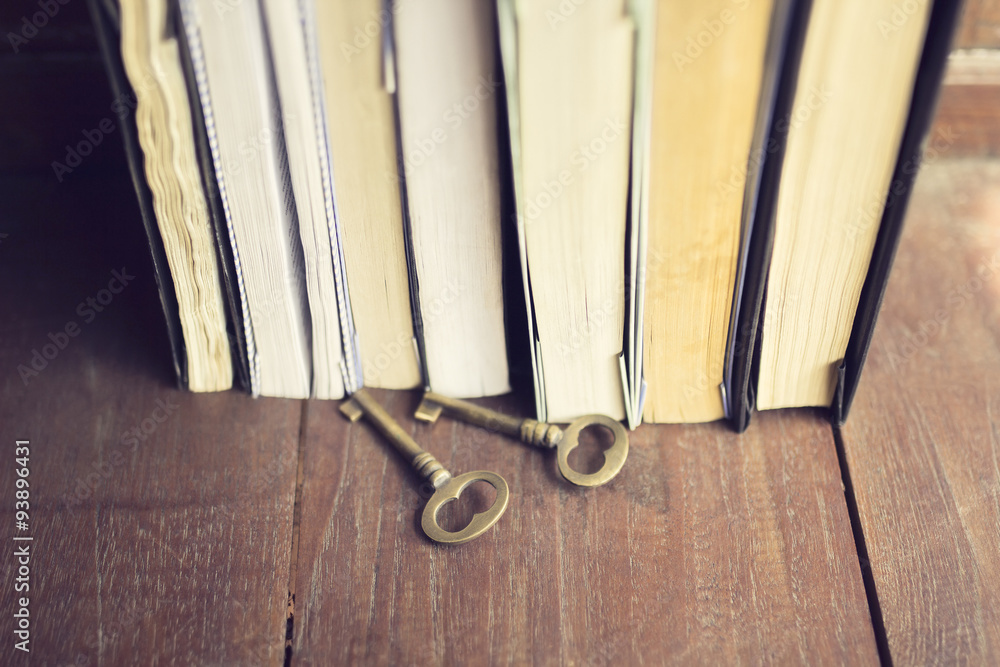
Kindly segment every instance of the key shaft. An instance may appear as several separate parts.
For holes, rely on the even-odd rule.
[[[340,405],[340,411],[354,423],[364,415],[410,463],[417,472],[436,489],[440,488],[453,478],[451,473],[431,454],[419,446],[416,442],[365,389],[358,389],[349,399]]]
[[[519,439],[523,442],[543,448],[552,448],[557,446],[562,439],[564,433],[558,426],[528,418],[517,418],[462,400],[427,391],[415,415],[417,419],[428,422],[436,422],[442,411],[459,420],[477,425]]]

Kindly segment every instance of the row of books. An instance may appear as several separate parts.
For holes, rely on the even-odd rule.
[[[836,421],[845,419],[865,359],[960,6],[955,1],[831,0],[304,0],[89,0],[116,92],[133,91],[138,103],[124,136],[161,291],[179,381],[193,391],[220,391],[238,384],[256,395],[337,399],[361,387],[426,387],[454,397],[480,397],[510,390],[509,359],[530,358],[538,418],[560,422],[593,412],[637,423],[728,420],[743,430],[753,409],[829,405]]]

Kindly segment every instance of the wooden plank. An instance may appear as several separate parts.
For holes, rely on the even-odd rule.
[[[131,183],[121,177],[113,179],[80,178],[55,188],[52,180],[23,180],[6,218],[23,223],[0,231],[0,339],[0,430],[7,457],[0,478],[0,515],[8,544],[14,532],[14,440],[30,439],[30,534],[34,537],[30,567],[31,654],[35,664],[277,664],[283,656],[297,448],[301,402],[253,399],[235,392],[199,396],[175,390],[165,329]],[[8,547],[2,564],[5,631],[11,637],[16,564]],[[103,299],[113,270],[135,276],[100,312],[89,313],[88,298]],[[50,356],[46,366],[23,382],[18,366],[32,364],[33,349]],[[78,325],[78,335],[61,339],[69,321]]]
[[[944,146],[943,150],[935,149],[935,160],[942,152],[951,158],[964,157],[1000,156],[1000,51],[961,51],[953,53],[950,59],[931,136],[933,145]]]
[[[1000,659],[1000,389],[1000,162],[963,160],[933,164],[921,172],[865,373],[849,421],[843,429],[843,441],[893,660],[899,665],[945,663],[996,664]]]
[[[594,490],[571,487],[559,479],[552,456],[472,426],[444,420],[434,425],[415,425],[411,417],[419,398],[414,392],[375,392],[390,412],[454,473],[486,468],[503,474],[513,490],[510,509],[488,535],[456,548],[429,543],[418,528],[423,501],[415,475],[367,423],[349,424],[330,406],[310,407],[305,429],[293,664],[406,663],[500,663],[635,664],[639,662],[765,663],[802,662],[820,656],[833,662],[875,662],[877,654],[830,428],[821,415],[809,411],[761,414],[743,437],[720,425],[643,426],[633,434],[629,461],[611,484]],[[484,403],[523,415],[527,408],[506,397]]]

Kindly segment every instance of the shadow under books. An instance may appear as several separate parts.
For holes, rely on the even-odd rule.
[[[177,386],[150,256],[132,186],[124,169],[84,174],[60,184],[38,173],[4,179],[5,237],[0,248],[0,277],[5,287],[0,303],[8,331],[4,343],[15,360],[10,371],[21,378],[11,385],[30,391],[33,385],[45,384],[46,370],[60,363],[60,356],[88,355],[95,368],[127,365],[131,371],[170,388]]]

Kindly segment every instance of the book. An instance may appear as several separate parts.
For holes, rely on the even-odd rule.
[[[477,397],[509,392],[504,305],[497,115],[499,83],[496,58],[496,21],[493,7],[478,0],[414,0],[400,7],[393,20],[400,131],[408,216],[417,296],[415,303],[421,329],[427,385],[436,392],[455,397]]]
[[[122,60],[129,79],[141,83],[135,88],[136,98],[135,122],[144,157],[145,174],[151,190],[154,210],[173,281],[186,354],[188,389],[195,392],[224,390],[232,386],[232,358],[227,334],[219,271],[207,206],[202,189],[195,152],[187,92],[175,37],[167,28],[168,6],[165,0],[154,0],[148,3],[124,0],[120,4]]]
[[[312,358],[312,396],[321,399],[338,399],[359,386],[351,308],[347,299],[345,274],[326,126],[325,103],[319,65],[313,3],[305,2],[292,6],[278,0],[262,0],[262,5],[281,112],[281,120],[303,256],[303,265],[311,324]]]
[[[411,303],[409,254],[404,215],[402,174],[398,158],[399,143],[395,104],[396,80],[390,40],[390,14],[379,0],[331,0],[315,4],[316,30],[326,109],[327,128],[348,287],[361,370],[362,385],[396,389],[413,388],[423,383],[420,356]]]
[[[929,14],[929,4],[920,5],[899,30],[886,38],[876,30],[858,31],[857,25],[875,24],[888,5],[858,0],[814,0],[805,43],[785,155],[784,178],[778,189],[773,246],[764,303],[757,395],[757,409],[831,404],[837,381],[836,369],[843,359],[898,151]]]
[[[805,405],[828,406],[834,423],[844,422],[864,363],[924,141],[928,131],[961,3],[938,0],[892,20],[892,3],[822,3],[799,2],[778,96],[780,112],[771,121],[769,145],[776,147],[764,165],[755,226],[747,244],[748,281],[743,289],[741,310],[730,332],[731,375],[729,416],[737,431],[746,428],[752,410]],[[859,35],[858,24],[873,28]]]
[[[565,421],[594,412],[620,419],[625,416],[625,393],[619,358],[623,353],[625,301],[625,241],[628,204],[635,26],[623,0],[601,0],[560,9],[560,3],[500,0],[498,10],[507,99],[518,232],[535,380],[536,407],[540,420]]]
[[[95,0],[87,4],[116,99],[134,101],[135,113],[120,116],[129,169],[149,244],[152,263],[162,306],[178,385],[192,391],[216,391],[230,388],[235,381],[246,387],[247,377],[240,353],[241,343],[228,326],[231,316],[220,278],[223,266],[216,249],[213,227],[201,179],[191,117],[178,36],[167,2],[142,3],[127,0],[119,7]]]
[[[832,422],[841,426],[846,420],[861,377],[901,233],[909,199],[925,150],[930,140],[930,132],[942,83],[963,7],[963,0],[935,0],[931,11],[908,110],[906,124],[895,163],[865,281],[861,291],[854,324],[842,365],[837,369],[838,379],[831,410]],[[881,18],[877,27],[887,35],[893,32],[895,24],[891,16]]]
[[[633,101],[628,219],[626,251],[626,283],[625,336],[619,361],[625,401],[625,415],[628,426],[634,429],[642,420],[648,385],[644,377],[644,344],[643,327],[646,297],[649,215],[650,167],[652,140],[653,76],[656,54],[656,28],[657,0],[630,0],[628,7],[636,29],[635,43]]]
[[[254,394],[306,399],[311,394],[311,345],[302,253],[277,102],[270,68],[260,7],[255,3],[244,3],[223,13],[208,0],[181,0],[180,8],[198,92],[236,268],[250,368],[251,387]]]
[[[754,173],[748,171],[757,118],[767,115],[773,102],[768,80],[774,76],[766,58],[769,42],[782,37],[783,6],[773,2],[735,4],[729,0],[660,2],[655,25],[656,54],[653,68],[647,235],[645,261],[645,303],[643,325],[643,371],[648,387],[642,419],[651,422],[705,422],[725,417],[722,390],[726,349],[744,218],[744,195],[755,187]]]

